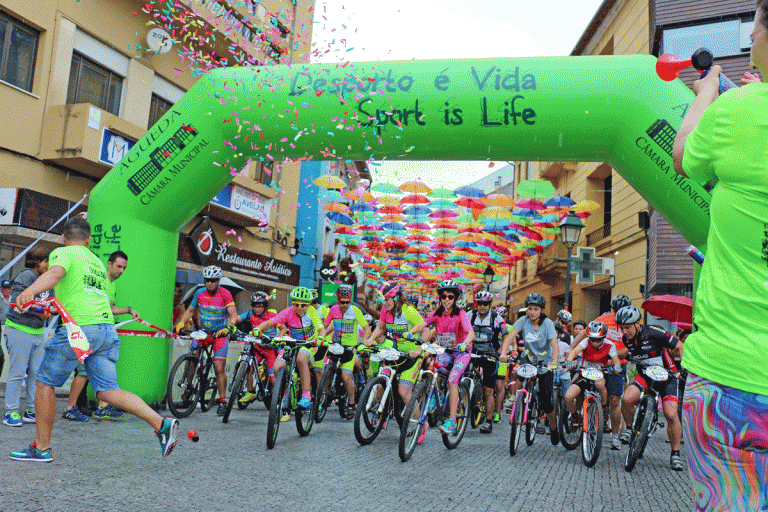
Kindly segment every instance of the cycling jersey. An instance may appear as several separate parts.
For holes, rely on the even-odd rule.
[[[621,329],[615,321],[615,315],[612,311],[601,315],[594,320],[599,321],[604,323],[608,331],[605,338],[608,340],[613,341],[616,347],[617,351],[625,349],[626,347],[623,341],[623,335]]]
[[[600,347],[596,348],[586,339],[578,344],[583,349],[580,355],[583,359],[582,364],[586,367],[600,368],[609,365],[610,361],[613,357],[618,357],[618,354],[615,345],[611,340],[605,339]]]
[[[414,327],[425,321],[417,310],[411,305],[407,304],[402,307],[401,313],[397,315],[382,308],[380,315],[380,322],[385,325],[388,333],[392,336],[395,341],[397,349],[406,352],[419,348],[416,341],[401,339],[404,334]]]
[[[272,319],[277,315],[271,311],[265,311],[263,315],[258,316],[252,311],[247,311],[239,315],[240,320],[244,322],[248,321],[253,329],[257,328],[258,326],[267,321]],[[277,335],[277,328],[274,326],[262,332],[263,335],[273,338]]]
[[[463,343],[469,332],[473,331],[468,317],[464,311],[459,309],[459,315],[451,316],[449,311],[445,310],[441,316],[436,316],[436,309],[426,317],[425,322],[428,326],[434,324],[436,328],[436,333],[434,337],[435,342],[446,347],[451,347]]]
[[[358,344],[358,326],[364,327],[368,325],[367,321],[363,317],[363,313],[355,306],[349,305],[346,311],[342,314],[340,306],[337,304],[331,307],[325,319],[325,326],[330,325],[333,321],[334,327],[332,342],[348,346],[353,346]]]
[[[483,319],[477,311],[473,311],[472,317],[470,322],[475,332],[475,339],[473,343],[473,351],[478,352],[495,352],[500,348],[503,338],[509,334],[509,330],[503,320],[502,316],[491,310]]]
[[[299,317],[291,305],[272,318],[272,322],[277,325],[284,324],[288,329],[290,336],[296,340],[303,341],[316,340],[319,331],[323,328],[319,316],[313,308],[308,308],[306,313]],[[310,311],[315,311],[313,316]]]
[[[643,325],[639,330],[634,340],[624,340],[632,358],[640,360],[648,364],[662,365],[666,368],[672,371],[677,371],[678,369],[669,351],[677,347],[678,339],[660,327],[655,326]]]
[[[228,323],[228,317],[227,308],[235,306],[233,298],[231,294],[226,288],[219,286],[216,291],[212,294],[205,288],[200,289],[193,297],[190,307],[195,308],[199,311],[201,328],[208,333],[214,333],[226,327]]]
[[[558,335],[553,322],[546,317],[536,330],[535,330],[528,316],[523,316],[514,323],[513,328],[517,331],[522,334],[525,348],[528,352],[528,360],[532,363],[542,362],[548,365],[552,360],[552,351],[550,341]]]

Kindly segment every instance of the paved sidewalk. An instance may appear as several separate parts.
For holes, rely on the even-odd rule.
[[[0,424],[0,493],[3,511],[126,510],[241,511],[250,509],[341,511],[393,510],[553,511],[564,512],[637,510],[671,512],[692,510],[688,473],[669,470],[669,449],[664,428],[655,434],[633,473],[625,473],[622,466],[624,451],[611,451],[605,439],[599,461],[591,470],[583,466],[579,452],[551,446],[548,436],[539,435],[531,448],[522,442],[519,455],[509,457],[509,426],[504,419],[489,436],[469,429],[457,450],[447,451],[436,428],[429,430],[425,444],[417,447],[411,460],[402,464],[397,455],[397,430],[391,426],[370,446],[360,447],[354,438],[352,422],[342,421],[333,407],[322,424],[315,426],[309,437],[299,438],[293,421],[282,423],[275,449],[265,449],[267,411],[260,402],[243,411],[235,410],[226,426],[210,410],[181,420],[181,437],[176,451],[164,460],[160,455],[159,445],[149,426],[133,416],[119,422],[95,421],[74,423],[59,419],[66,401],[59,398],[53,436],[54,461],[48,464],[12,462],[7,454],[28,445],[34,439],[34,424],[15,429]],[[189,429],[197,430],[201,441],[193,444],[185,435]]]

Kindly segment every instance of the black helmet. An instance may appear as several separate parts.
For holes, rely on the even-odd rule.
[[[588,338],[596,338],[603,339],[607,334],[607,327],[603,322],[595,320],[590,323],[588,327]]]
[[[638,308],[632,305],[628,305],[618,310],[615,315],[615,320],[617,324],[622,325],[626,325],[633,324],[637,322],[641,319],[641,314]]]
[[[621,294],[612,298],[611,303],[611,307],[615,312],[626,306],[630,306],[632,303],[630,298],[625,295]]]
[[[256,291],[252,296],[251,300],[251,304],[252,306],[259,303],[263,304],[267,304],[268,302],[268,296],[265,292],[261,291]]]
[[[541,295],[536,293],[532,293],[527,296],[525,300],[525,306],[527,307],[530,305],[538,305],[543,309],[546,305],[546,299]]]

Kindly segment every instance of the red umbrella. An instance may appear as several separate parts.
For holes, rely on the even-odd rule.
[[[432,202],[426,196],[418,194],[411,194],[400,199],[400,204],[427,204]]]
[[[473,209],[478,209],[482,210],[487,206],[479,200],[469,197],[464,197],[460,199],[453,202],[458,206],[461,206]]]
[[[675,322],[692,323],[692,315],[693,303],[692,299],[685,296],[665,295],[655,296],[646,299],[642,304],[642,308],[647,312],[652,315],[674,323]]]

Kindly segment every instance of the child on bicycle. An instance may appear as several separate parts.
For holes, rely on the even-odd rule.
[[[261,324],[275,317],[276,313],[268,309],[268,296],[264,291],[259,291],[252,294],[251,303],[252,310],[243,313],[239,315],[240,320],[249,322],[253,330],[253,334],[257,336],[263,334],[274,339],[278,332],[274,326],[265,332],[261,332],[257,329]],[[269,381],[274,383],[274,366],[277,356],[277,350],[273,347],[269,347],[258,345],[253,345],[253,356],[259,361],[264,361]],[[257,399],[257,395],[253,383],[253,374],[249,372],[246,383],[247,387],[247,392],[240,398],[239,402],[244,403],[250,403]]]

